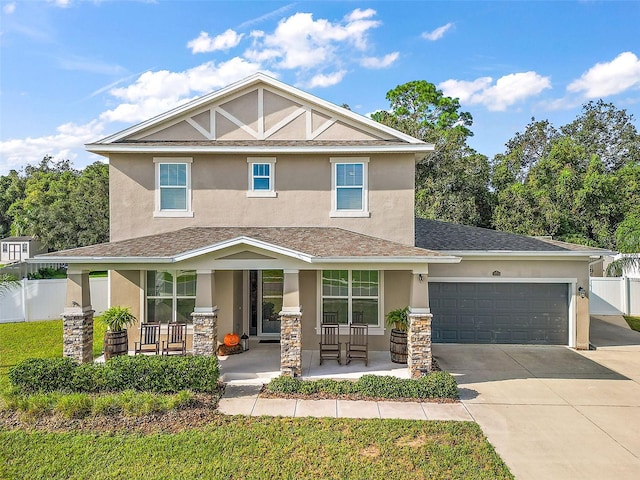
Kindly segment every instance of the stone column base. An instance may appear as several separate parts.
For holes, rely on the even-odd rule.
[[[281,328],[281,374],[286,376],[297,377],[302,376],[302,342],[301,313],[286,313],[280,312]]]
[[[63,356],[71,358],[80,363],[91,363],[93,360],[93,336],[94,310],[84,310],[79,308],[75,309],[68,309],[62,314],[63,322]]]
[[[193,312],[191,316],[193,320],[193,355],[213,356],[216,355],[217,341],[217,311],[211,312]]]
[[[432,357],[431,326],[432,314],[428,313],[409,313],[408,346],[408,367],[410,372],[411,378],[418,378],[432,371]]]

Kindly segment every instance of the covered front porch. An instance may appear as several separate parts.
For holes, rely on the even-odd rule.
[[[219,356],[221,379],[226,385],[263,385],[281,374],[280,355],[280,345],[260,343],[259,339],[252,339],[248,350],[239,355]],[[319,350],[308,349],[302,351],[301,370],[301,378],[307,380],[315,380],[324,378],[337,379],[356,379],[366,374],[395,376],[399,378],[410,378],[410,373],[406,364],[391,363],[389,351],[370,351],[368,366],[362,361],[353,361],[347,366],[343,360],[342,366],[335,361],[325,360],[321,366],[319,362]]]
[[[276,295],[269,284],[257,302],[268,312],[269,322],[280,325],[276,331],[257,331],[251,339],[256,347],[240,355],[220,360],[224,376],[226,367],[230,377],[257,376],[261,372],[299,377],[359,375],[368,370],[389,375],[404,369],[404,376],[418,377],[431,369],[431,320],[428,291],[428,268],[430,263],[455,263],[459,258],[334,228],[234,228],[198,227],[141,238],[87,247],[41,256],[42,261],[65,261],[69,264],[67,297],[64,318],[64,354],[80,361],[90,361],[93,321],[87,275],[91,270],[106,269],[110,270],[110,305],[129,305],[140,322],[188,322],[188,346],[194,355],[216,355],[224,334],[250,332],[253,309],[249,301],[254,287],[252,272],[279,272],[279,290]],[[363,322],[369,325],[371,363],[367,369],[357,361],[348,367],[327,361],[322,372],[313,366],[320,363],[314,351],[318,349],[321,326],[328,310],[338,314],[341,342],[348,341],[350,323]],[[390,330],[384,322],[387,311],[409,306],[407,344],[408,366],[390,364],[388,351]],[[268,344],[256,343],[266,335],[280,343]],[[137,338],[135,325],[131,329],[130,346]]]

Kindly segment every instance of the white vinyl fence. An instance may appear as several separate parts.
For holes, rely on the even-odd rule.
[[[640,278],[618,277],[592,277],[590,280],[590,290],[589,305],[591,314],[600,315],[640,315]]]
[[[60,319],[65,305],[67,279],[29,280],[23,279],[18,287],[11,289],[0,296],[0,323],[32,321],[56,319]],[[92,307],[98,315],[108,308],[108,278],[90,278],[90,290]]]

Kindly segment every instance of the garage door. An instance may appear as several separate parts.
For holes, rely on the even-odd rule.
[[[554,344],[561,345],[568,345],[568,284],[482,283],[465,283],[429,282],[430,305],[433,316],[432,327],[433,342],[454,343]]]

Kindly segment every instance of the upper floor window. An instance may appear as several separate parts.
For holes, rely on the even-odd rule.
[[[191,158],[154,158],[154,162],[156,167],[156,205],[155,216],[193,216],[191,205]]]
[[[248,158],[249,174],[247,196],[254,197],[274,197],[277,195],[275,189],[275,168],[276,158],[259,158]]]
[[[331,158],[332,170],[332,207],[331,216],[339,217],[342,216],[369,216],[368,205],[368,158],[357,157],[359,158]]]

